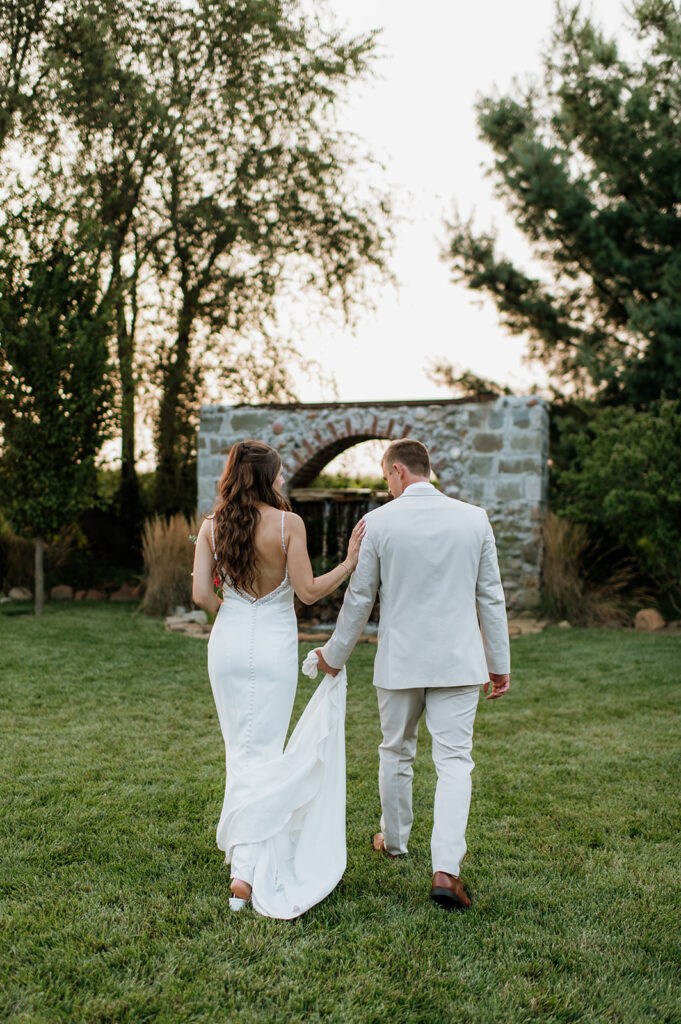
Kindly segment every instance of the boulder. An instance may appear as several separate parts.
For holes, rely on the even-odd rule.
[[[562,620],[557,624],[558,628],[568,629],[571,628],[571,623],[567,620]]]
[[[57,601],[70,601],[74,599],[74,589],[68,585],[55,585],[50,592],[50,599]]]
[[[110,600],[116,602],[121,602],[135,600],[139,598],[140,594],[140,587],[134,587],[126,583],[124,583],[120,588],[111,594]]]
[[[84,590],[77,590],[75,593],[74,600],[78,601],[82,601],[85,597],[86,595],[86,591]]]
[[[33,596],[31,591],[24,587],[14,587],[10,589],[8,596],[11,600],[26,601],[31,600]]]
[[[658,610],[653,608],[646,608],[638,611],[635,618],[635,629],[643,631],[654,631],[665,627],[665,620]]]
[[[90,589],[85,593],[84,600],[89,601],[101,601],[106,600],[106,595],[102,591],[95,589]]]

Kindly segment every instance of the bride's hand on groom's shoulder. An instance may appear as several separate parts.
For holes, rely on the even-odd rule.
[[[358,561],[359,553],[362,541],[366,531],[366,524],[362,518],[355,526],[351,534],[349,539],[347,555],[345,559],[345,564],[349,566],[350,572],[354,571]]]

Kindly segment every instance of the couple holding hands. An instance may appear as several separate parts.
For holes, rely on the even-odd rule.
[[[484,510],[441,494],[430,482],[429,451],[418,440],[404,439],[390,443],[380,465],[393,500],[369,513],[354,527],[343,563],[315,579],[310,563],[303,520],[289,509],[278,452],[263,442],[248,439],[232,446],[219,486],[215,511],[202,524],[196,544],[193,591],[195,603],[217,614],[208,645],[209,676],[225,744],[226,790],[216,840],[231,868],[231,910],[240,910],[250,901],[258,913],[285,920],[297,917],[331,893],[345,871],[345,744],[346,662],[379,596],[380,618],[374,673],[382,736],[379,752],[380,830],[373,837],[373,850],[392,859],[406,854],[412,821],[412,779],[419,721],[424,711],[437,775],[431,846],[433,873],[430,896],[446,909],[465,909],[471,902],[459,875],[471,797],[472,735],[480,687],[494,700],[509,690],[510,653],[505,605],[492,530]],[[321,668],[323,678],[285,746],[298,678],[298,644],[293,595],[312,605],[350,578],[334,633],[322,648],[308,655],[302,670],[312,677]],[[215,575],[221,580],[222,599],[214,592]]]

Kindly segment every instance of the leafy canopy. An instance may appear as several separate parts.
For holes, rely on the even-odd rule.
[[[681,13],[672,0],[646,0],[633,6],[633,29],[638,39],[638,58],[630,60],[577,8],[559,8],[542,83],[523,88],[517,85],[512,95],[483,97],[476,108],[480,133],[496,154],[490,174],[515,223],[532,247],[531,267],[521,266],[498,251],[496,232],[478,232],[471,221],[457,216],[450,225],[445,256],[456,279],[493,298],[504,324],[514,333],[528,333],[532,356],[544,360],[559,384],[570,383],[577,393],[599,395],[613,401],[642,403],[681,390],[681,136],[678,129],[681,92]]]
[[[55,533],[74,520],[91,501],[96,488],[95,459],[107,427],[110,393],[107,372],[109,327],[100,307],[91,275],[64,251],[56,248],[30,264],[25,278],[12,273],[12,265],[4,265],[0,289],[0,420],[3,424],[0,481],[4,508],[8,510],[16,532],[43,537]]]

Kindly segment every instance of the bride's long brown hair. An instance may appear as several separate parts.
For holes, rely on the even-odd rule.
[[[255,440],[244,440],[234,444],[230,450],[227,462],[218,486],[218,502],[214,511],[215,541],[215,552],[220,573],[229,576],[232,587],[252,593],[258,570],[257,558],[254,542],[255,529],[261,515],[256,503],[263,503],[278,509],[290,510],[290,503],[273,488],[281,467],[281,460],[277,451],[266,443]]]

